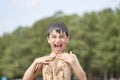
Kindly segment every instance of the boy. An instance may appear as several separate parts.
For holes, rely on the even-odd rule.
[[[70,53],[70,54],[66,52],[64,52],[64,50],[66,46],[66,45],[69,40],[68,28],[67,27],[64,23],[60,22],[57,22],[49,26],[48,30],[48,34],[47,38],[48,42],[49,43],[51,47],[51,51],[50,55],[45,56],[41,57],[35,59],[28,69],[26,71],[23,77],[23,80],[34,80],[37,75],[40,71],[43,71],[43,80],[71,80],[71,71],[72,69],[75,75],[78,80],[87,80],[86,75],[84,71],[79,63],[78,59],[77,59],[76,55],[71,52]]]

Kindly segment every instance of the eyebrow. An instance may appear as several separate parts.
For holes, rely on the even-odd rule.
[[[58,33],[61,35],[67,35],[64,33]],[[51,35],[55,35],[55,33],[50,33]]]

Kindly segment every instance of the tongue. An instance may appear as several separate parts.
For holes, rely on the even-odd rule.
[[[61,50],[61,46],[60,45],[56,45],[56,47],[55,47],[57,51],[60,51]]]

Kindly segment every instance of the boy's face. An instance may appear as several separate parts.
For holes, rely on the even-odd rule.
[[[57,53],[55,54],[62,53],[64,50],[66,45],[69,40],[69,37],[66,36],[65,32],[60,31],[62,32],[59,33],[55,31],[57,30],[52,30],[50,33],[49,37],[47,39],[49,44],[50,44],[52,51],[52,52]]]

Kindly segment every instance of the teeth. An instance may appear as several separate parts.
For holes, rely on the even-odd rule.
[[[63,45],[55,45],[55,47],[61,47]]]

